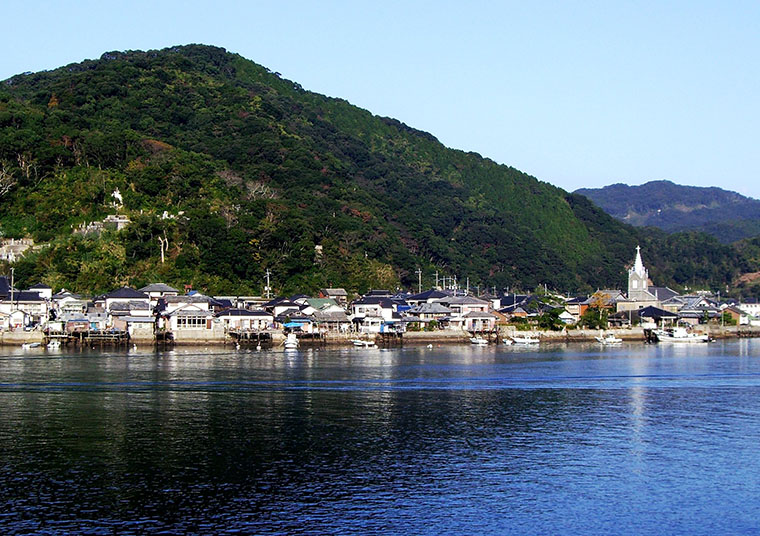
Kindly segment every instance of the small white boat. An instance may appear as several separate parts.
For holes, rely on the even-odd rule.
[[[26,343],[22,344],[22,348],[25,349],[30,349],[37,348],[41,346],[41,343],[39,342],[33,342],[29,343]]]
[[[616,337],[615,335],[611,333],[603,336],[601,335],[594,338],[601,344],[606,345],[615,345],[620,344],[623,342],[621,338]]]
[[[488,340],[480,336],[470,337],[470,342],[475,345],[480,346],[485,346],[489,344]]]
[[[295,333],[289,333],[284,343],[285,350],[297,350],[299,346],[299,342]]]
[[[511,338],[515,344],[520,345],[534,345],[540,343],[539,336],[527,333],[523,335],[512,335]]]
[[[505,338],[502,340],[503,344],[508,345],[513,345],[514,343],[515,342],[511,339],[509,338]]]
[[[709,342],[709,336],[706,334],[700,334],[689,331],[685,328],[680,326],[663,329],[654,331],[657,338],[658,342],[665,343],[685,343],[689,344],[694,343],[705,343]]]
[[[373,341],[357,339],[355,339],[351,341],[355,347],[364,348],[376,348],[377,346],[375,342]]]
[[[61,346],[61,342],[56,339],[52,339],[54,340],[49,341],[47,345],[48,350],[49,349],[59,349]]]

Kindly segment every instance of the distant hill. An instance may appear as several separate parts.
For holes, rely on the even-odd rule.
[[[350,291],[415,285],[419,268],[425,285],[432,284],[435,273],[469,279],[470,285],[529,288],[544,284],[567,291],[624,285],[626,264],[632,260],[636,244],[641,245],[652,276],[659,284],[724,286],[741,273],[759,271],[758,263],[747,263],[737,250],[705,235],[669,235],[640,230],[615,220],[588,200],[474,153],[446,148],[432,136],[390,118],[378,117],[343,100],[314,93],[258,64],[218,47],[190,45],[155,51],[108,52],[101,57],[49,71],[15,76],[0,84],[0,233],[6,237],[29,237],[44,245],[13,265],[19,286],[42,282],[54,287],[94,293],[126,284],[138,287],[159,280],[180,288],[184,283],[212,293],[260,293],[268,270],[276,293],[311,292],[326,286],[344,286]],[[121,230],[110,229],[101,222],[116,214],[132,221]]]
[[[586,188],[575,191],[587,197],[615,218],[636,226],[655,226],[668,232],[685,231],[702,231],[714,236],[723,243],[731,243],[742,239],[760,235],[760,201],[734,192],[715,187],[697,187],[680,185],[662,179],[637,186],[629,186],[625,184],[615,184],[598,189]]]

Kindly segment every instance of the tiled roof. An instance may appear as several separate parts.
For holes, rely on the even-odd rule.
[[[232,308],[216,313],[215,316],[218,317],[230,316],[241,317],[245,316],[248,317],[267,317],[271,318],[272,314],[266,311],[262,310],[251,310],[236,308]]]
[[[181,303],[209,303],[209,297],[199,294],[194,295],[174,296],[165,296],[164,299],[167,303],[174,303],[172,304]]]
[[[148,295],[126,286],[106,294],[102,297],[105,299],[122,299],[126,298],[133,299],[148,299]]]
[[[174,288],[163,283],[153,283],[139,289],[140,292],[146,292],[144,293],[153,292],[180,292]]]

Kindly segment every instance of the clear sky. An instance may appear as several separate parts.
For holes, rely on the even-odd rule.
[[[347,100],[378,115],[390,116],[434,135],[447,146],[477,152],[500,163],[508,164],[567,190],[624,182],[632,185],[658,179],[699,186],[718,186],[760,198],[760,1],[547,2],[345,1],[216,2],[202,1],[59,2],[9,0],[3,4],[4,29],[0,33],[0,80],[25,71],[44,70],[100,56],[104,51],[156,49],[179,44],[202,43],[224,47],[265,66],[311,90]]]

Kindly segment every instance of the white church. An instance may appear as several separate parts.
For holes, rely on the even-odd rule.
[[[639,245],[636,248],[636,256],[633,265],[628,271],[628,286],[627,299],[618,301],[617,304],[617,311],[637,310],[645,307],[652,306],[659,308],[663,308],[665,303],[678,295],[678,293],[666,287],[654,287],[649,277],[648,271],[643,263]]]

